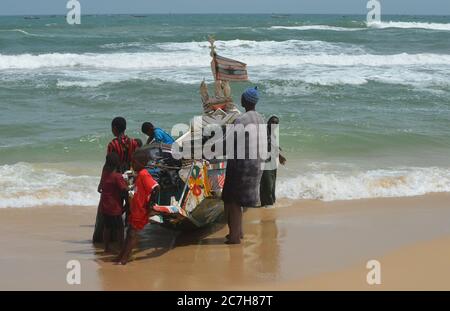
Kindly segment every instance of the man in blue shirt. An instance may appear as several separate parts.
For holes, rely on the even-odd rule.
[[[166,132],[160,128],[155,128],[152,123],[148,122],[146,122],[142,124],[142,128],[141,128],[143,133],[148,136],[148,139],[146,143],[147,144],[154,142],[162,143],[170,145],[174,143],[174,139]]]

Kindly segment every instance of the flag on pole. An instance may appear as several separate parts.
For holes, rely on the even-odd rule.
[[[231,59],[220,56],[216,54],[213,58],[211,65],[216,80],[229,81],[248,81],[247,64]]]

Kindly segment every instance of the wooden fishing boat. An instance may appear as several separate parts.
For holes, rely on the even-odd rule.
[[[148,151],[151,159],[148,166],[148,170],[159,183],[161,188],[158,204],[153,208],[155,214],[150,221],[181,230],[204,227],[218,220],[223,213],[223,203],[221,199],[221,195],[224,184],[226,163],[225,157],[208,160],[202,156],[197,158],[194,156],[188,159],[174,160],[171,146],[159,144],[152,144],[142,147]],[[216,48],[214,44],[214,38],[209,38],[212,59],[211,67],[214,78],[214,95],[210,97],[206,81],[201,82],[200,91],[203,111],[201,118],[202,125],[214,124],[223,127],[234,122],[240,113],[233,101],[231,93],[230,81],[244,81],[248,80],[246,64],[241,62],[220,56],[216,52]],[[176,140],[176,144],[181,145],[194,143],[195,137],[201,137],[203,143],[206,137],[201,133],[195,133],[198,129],[192,120],[189,131]]]

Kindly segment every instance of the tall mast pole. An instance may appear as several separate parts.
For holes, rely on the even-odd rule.
[[[213,59],[213,61],[215,72],[214,77],[215,81],[217,81],[218,73],[218,68],[216,60],[216,47],[214,43],[215,43],[215,39],[213,35],[208,36],[208,40],[210,44],[210,51],[211,49],[210,55]]]

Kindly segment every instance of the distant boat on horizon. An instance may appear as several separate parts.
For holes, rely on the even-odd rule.
[[[24,19],[32,20],[36,19],[40,19],[40,17],[32,16],[25,16]]]

